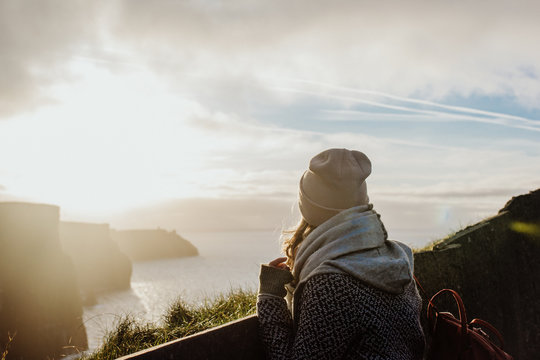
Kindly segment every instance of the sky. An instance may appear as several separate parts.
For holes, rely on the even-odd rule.
[[[532,1],[294,1],[205,0],[169,1],[0,0],[0,201],[42,202],[60,205],[62,219],[108,223],[117,228],[165,228],[179,231],[276,230],[294,224],[298,216],[296,205],[298,181],[313,155],[332,147],[361,150],[372,160],[373,170],[367,181],[370,198],[393,238],[418,246],[496,213],[512,197],[540,187],[540,65],[538,2]]]

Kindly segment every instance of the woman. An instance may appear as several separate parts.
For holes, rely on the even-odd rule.
[[[259,293],[257,307],[261,337],[269,359],[422,359],[424,347],[424,338],[419,319],[421,303],[413,278],[413,258],[411,249],[405,245],[388,239],[384,226],[369,202],[365,180],[371,172],[371,162],[364,153],[343,149],[329,149],[315,156],[300,181],[299,204],[302,220],[290,238],[283,244],[286,256],[261,266]],[[290,310],[284,298],[289,289],[290,296]]]

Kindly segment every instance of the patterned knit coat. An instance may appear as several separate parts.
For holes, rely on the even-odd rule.
[[[322,274],[314,277],[307,281],[300,296],[299,315],[295,326],[284,298],[267,294],[259,296],[257,307],[260,336],[265,345],[268,359],[375,359],[402,360],[422,359],[424,347],[424,338],[419,321],[419,313],[421,309],[421,300],[413,283],[400,295],[388,294],[364,284],[345,274]]]
[[[305,281],[300,283],[294,291],[294,319],[284,298],[286,294],[285,285],[294,278],[289,271],[262,265],[257,310],[259,321],[259,334],[265,346],[268,359],[366,359],[411,360],[422,359],[424,350],[424,337],[420,322],[421,300],[413,280],[402,282],[402,290],[395,292],[385,291],[363,281],[361,277],[341,271],[330,271],[328,266],[322,267],[325,271],[317,271]],[[395,246],[386,240],[386,232],[381,222],[380,249],[363,250],[359,253],[365,253],[373,250],[376,254],[384,252],[382,246]],[[326,241],[328,252],[332,252],[333,241],[331,235],[330,240]],[[324,228],[318,228],[319,234],[330,234]],[[328,229],[335,235],[336,226],[329,226]],[[322,263],[334,264],[337,259],[333,259]],[[375,215],[370,223],[378,222]],[[345,215],[358,219],[358,215]],[[365,211],[359,215],[365,218]],[[359,222],[355,221],[355,230]]]

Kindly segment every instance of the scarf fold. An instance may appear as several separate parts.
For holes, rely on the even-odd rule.
[[[346,209],[319,226],[304,239],[297,252],[293,273],[297,283],[297,291],[310,277],[321,274],[345,273],[373,287],[392,294],[401,294],[412,280],[413,266],[413,259],[412,250],[406,245],[396,241],[387,240],[386,232],[378,214],[372,209],[372,205],[364,205]]]

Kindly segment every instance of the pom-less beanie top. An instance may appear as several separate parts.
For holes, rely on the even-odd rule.
[[[369,199],[365,179],[371,174],[371,162],[365,154],[359,151],[344,149],[329,149],[320,153],[311,159],[308,170],[304,172],[299,185],[299,206],[302,216],[310,225],[317,226],[344,210],[355,206],[369,204]]]

